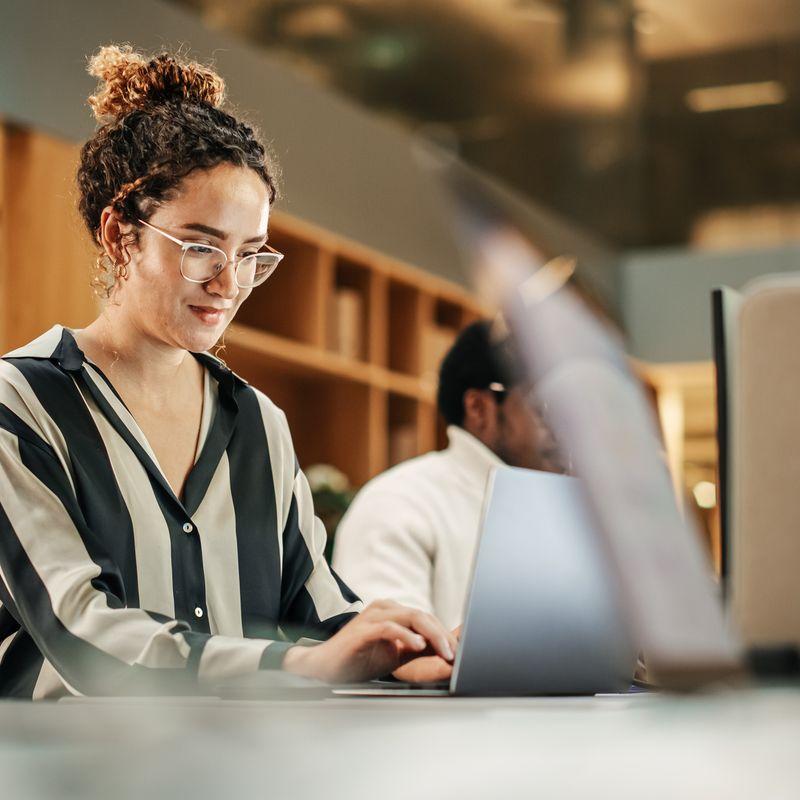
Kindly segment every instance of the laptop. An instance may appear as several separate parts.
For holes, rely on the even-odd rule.
[[[473,565],[471,587],[466,604],[461,639],[449,684],[431,686],[378,682],[334,689],[334,694],[342,696],[473,696],[584,695],[622,691],[629,687],[635,664],[635,652],[627,633],[613,576],[592,521],[580,482],[574,477],[500,466],[492,472],[488,483],[481,526],[481,534]]]

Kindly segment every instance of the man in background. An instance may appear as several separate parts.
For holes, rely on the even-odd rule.
[[[448,447],[401,463],[367,483],[356,497],[338,527],[334,545],[333,567],[365,602],[383,597],[435,614],[449,629],[461,625],[488,478],[491,468],[501,465],[560,472],[554,440],[529,401],[530,388],[515,379],[515,357],[509,339],[493,342],[490,323],[481,320],[463,329],[441,364],[437,399],[439,409],[447,423]]]

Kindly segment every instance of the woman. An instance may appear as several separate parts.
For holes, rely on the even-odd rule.
[[[253,288],[268,278],[281,257],[266,245],[270,205],[276,197],[274,170],[252,129],[221,110],[225,85],[213,71],[164,54],[149,61],[128,48],[104,47],[90,62],[89,70],[102,84],[90,102],[101,126],[82,149],[78,172],[79,210],[99,249],[97,281],[109,296],[101,315],[82,331],[57,326],[0,362],[0,695],[45,698],[76,694],[195,691],[222,678],[277,668],[332,682],[358,680],[389,673],[440,676],[451,663],[456,640],[431,616],[386,601],[361,610],[361,603],[327,566],[323,557],[325,531],[314,515],[308,484],[296,464],[285,416],[271,401],[208,354]],[[305,633],[324,642],[311,648],[292,641]]]

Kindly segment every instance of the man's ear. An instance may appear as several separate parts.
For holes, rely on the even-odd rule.
[[[471,432],[483,433],[490,422],[490,416],[491,410],[488,406],[493,402],[487,392],[472,388],[466,391],[463,396],[464,414],[464,427]]]

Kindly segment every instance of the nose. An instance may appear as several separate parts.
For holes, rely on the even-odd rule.
[[[225,267],[213,278],[205,284],[206,290],[225,299],[232,300],[238,296],[240,290],[236,283],[235,274],[235,267],[229,260]]]

